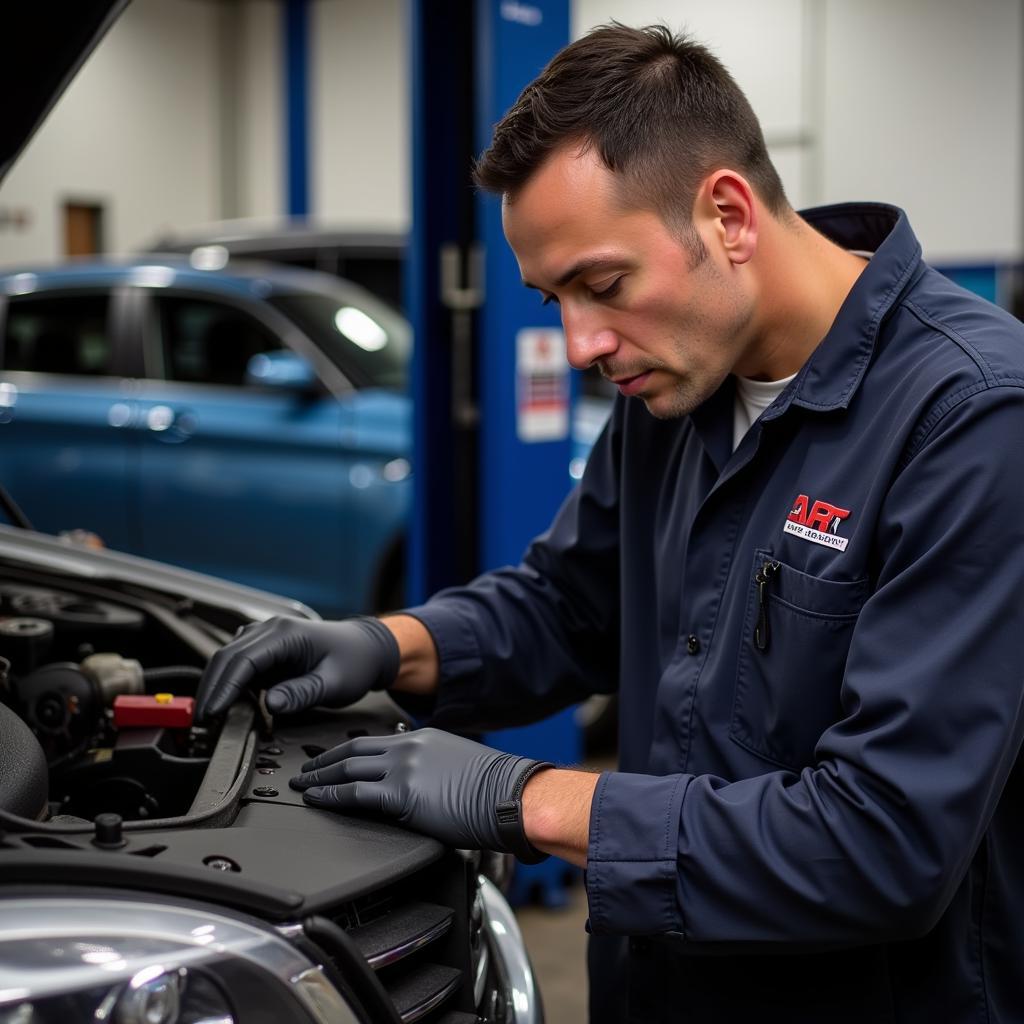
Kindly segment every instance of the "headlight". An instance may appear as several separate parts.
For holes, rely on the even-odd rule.
[[[255,1021],[356,1024],[355,1015],[318,968],[271,929],[249,921],[185,907],[117,899],[59,899],[40,897],[2,901],[0,915],[0,1024],[248,1024]]]
[[[177,969],[168,971],[155,964],[126,983],[102,984],[57,994],[47,994],[15,991],[14,1001],[0,1010],[0,1024],[56,1024],[60,1022],[109,1022],[115,1024],[235,1024],[231,1002],[211,977],[200,970]],[[48,952],[52,955],[67,952],[59,946],[52,946]]]

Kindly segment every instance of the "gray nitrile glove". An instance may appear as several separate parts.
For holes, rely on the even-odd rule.
[[[214,654],[203,675],[197,693],[196,720],[222,713],[255,684],[267,688],[266,706],[273,714],[295,712],[315,705],[344,706],[359,699],[372,689],[383,689],[396,680],[401,654],[393,634],[381,621],[371,618],[355,618],[332,623],[276,616],[264,622],[247,626],[238,636]]]
[[[303,790],[306,803],[343,812],[372,812],[382,814],[454,847],[464,849],[486,849],[512,853],[528,864],[544,858],[528,841],[523,830],[520,799],[525,783],[537,771],[552,765],[499,751],[434,728],[412,732],[380,737],[362,737],[348,741],[303,764],[303,773],[290,781],[292,788]]]

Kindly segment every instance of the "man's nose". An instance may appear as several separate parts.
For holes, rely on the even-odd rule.
[[[566,303],[562,307],[562,320],[566,341],[567,360],[575,368],[581,370],[586,369],[602,358],[611,354],[618,348],[618,338],[614,331],[603,323],[601,318],[588,311],[574,309]]]

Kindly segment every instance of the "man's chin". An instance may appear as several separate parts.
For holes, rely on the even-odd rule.
[[[656,392],[635,396],[642,401],[650,414],[660,420],[669,420],[676,419],[689,415],[704,401],[704,396],[698,399],[677,391],[654,391]]]
[[[684,416],[688,416],[715,393],[715,387],[706,394],[697,394],[693,389],[681,384],[673,388],[655,388],[637,395],[647,408],[647,412],[657,420],[677,420]]]

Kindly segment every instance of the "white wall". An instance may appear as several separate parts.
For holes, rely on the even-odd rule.
[[[1022,250],[1022,87],[1022,16],[1020,0],[984,0],[971,4],[948,0],[828,0],[825,20],[824,108],[828,119],[823,137],[824,199],[885,198],[906,207],[928,257],[937,260],[1020,258]]]
[[[63,203],[73,201],[101,204],[104,210],[107,247],[117,252],[148,241],[164,223],[208,220],[218,212],[219,124],[216,83],[216,4],[208,2],[169,3],[165,0],[137,0],[115,24],[33,138],[0,187],[0,211],[26,211],[29,221],[27,228],[0,227],[0,264],[49,261],[63,254]]]
[[[224,202],[216,217],[269,217],[284,213],[286,206],[285,188],[286,136],[284,123],[285,65],[281,7],[277,0],[246,0],[227,14],[225,47],[236,46],[233,73],[224,85],[225,101],[234,114],[234,174],[225,184]]]
[[[1022,0],[750,0],[573,0],[573,35],[613,17],[634,25],[663,20],[673,27],[686,27],[718,53],[750,96],[794,206],[867,197],[905,205],[931,259],[985,261],[1020,258],[1024,250]],[[63,254],[62,204],[67,201],[99,202],[105,207],[108,249],[125,251],[148,243],[166,227],[199,225],[228,216],[268,218],[285,212],[285,155],[283,15],[280,0],[135,0],[94,54],[0,187],[0,264],[51,260]],[[311,7],[311,200],[314,216],[346,225],[405,228],[409,220],[409,72],[405,0],[313,0]]]
[[[311,100],[312,164],[312,202],[319,218],[353,227],[408,228],[411,209],[409,67],[405,0],[316,0],[312,7],[312,48],[313,84]]]

